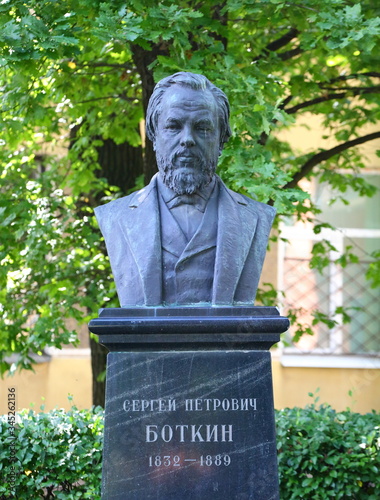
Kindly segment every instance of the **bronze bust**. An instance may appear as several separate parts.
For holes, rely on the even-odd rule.
[[[161,80],[154,89],[147,111],[147,134],[154,144],[159,172],[146,187],[139,191],[95,209],[97,220],[104,236],[121,306],[200,305],[220,305],[253,304],[266,252],[268,237],[276,209],[229,190],[215,173],[219,156],[231,133],[229,125],[229,104],[226,95],[202,75],[180,72]]]

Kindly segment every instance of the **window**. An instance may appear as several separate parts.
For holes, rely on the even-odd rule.
[[[328,354],[335,355],[350,354],[376,356],[380,354],[380,325],[378,319],[380,315],[380,290],[371,288],[364,276],[371,260],[371,252],[380,248],[380,196],[378,192],[373,198],[360,198],[352,190],[348,190],[345,198],[350,201],[350,206],[340,202],[330,205],[331,193],[323,184],[316,188],[316,201],[323,211],[319,218],[337,227],[337,232],[327,229],[316,235],[310,227],[296,225],[283,227],[282,234],[290,243],[281,242],[279,246],[279,275],[280,287],[285,293],[284,315],[289,308],[301,309],[300,319],[303,324],[311,324],[314,311],[318,310],[337,322],[333,329],[321,323],[314,327],[315,335],[304,335],[298,343],[285,348],[284,352],[291,353]],[[327,240],[336,248],[329,253],[329,264],[322,274],[309,267],[312,248],[315,242],[323,239]],[[352,252],[359,256],[358,263],[349,263],[344,267],[335,263],[347,246],[352,246]],[[344,324],[341,314],[334,316],[336,309],[342,306],[346,307],[352,318],[351,323]],[[380,188],[380,175],[366,175],[366,180]],[[290,331],[288,342],[293,337],[294,327]]]

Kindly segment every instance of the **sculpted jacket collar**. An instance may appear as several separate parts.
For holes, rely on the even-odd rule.
[[[200,211],[204,213],[207,203],[213,191],[216,181],[215,176],[212,180],[208,186],[201,191],[198,191],[195,195],[191,196],[187,195],[178,195],[171,189],[166,186],[165,185],[159,175],[157,177],[157,185],[158,191],[161,195],[169,209],[180,205],[184,203],[189,203],[194,206]]]
[[[249,251],[253,240],[258,218],[256,214],[248,208],[248,204],[244,197],[227,189],[218,176],[215,177],[219,185],[217,246],[212,299],[212,304],[229,304],[233,303],[236,288]],[[157,195],[157,174],[155,175],[149,185],[131,197],[128,207],[128,214],[124,217],[120,218],[118,222],[129,244],[142,279],[145,299],[145,304],[149,306],[160,305],[162,301],[162,269],[161,252],[156,250],[161,248],[160,219]],[[142,227],[144,236],[144,252],[141,252]]]

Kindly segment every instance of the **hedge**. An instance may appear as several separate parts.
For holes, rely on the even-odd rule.
[[[317,409],[313,404],[304,409],[296,408],[278,411],[276,420],[280,483],[280,500],[296,499],[313,500],[325,500],[326,498],[380,500],[379,472],[380,468],[380,414],[375,412],[363,415],[349,411],[337,412],[328,405],[323,405]]]
[[[14,432],[8,422],[8,416],[1,417],[0,422],[0,484],[0,500],[12,499],[23,500],[53,499],[76,500],[88,499],[95,500],[100,499],[101,466],[103,427],[103,410],[99,408],[79,411],[75,406],[69,411],[58,409],[45,413],[36,413],[31,410],[19,412]],[[16,484],[11,484],[14,478]]]
[[[359,499],[374,500],[380,498],[380,414],[375,412],[363,415],[349,411],[337,412],[327,405],[319,406],[309,405],[305,409],[297,408],[280,410],[276,412],[280,486],[280,496],[282,500],[292,499],[321,500],[332,497],[336,499]],[[79,410],[73,407],[69,412],[57,409],[47,413],[28,411],[20,411],[13,434],[7,415],[0,417],[0,500],[62,499],[67,500],[100,499],[102,439],[103,429],[103,411],[100,407],[89,410]]]

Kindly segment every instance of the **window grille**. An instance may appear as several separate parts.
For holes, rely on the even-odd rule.
[[[371,355],[380,353],[380,289],[371,288],[365,276],[370,261],[369,254],[372,249],[380,247],[380,230],[355,229],[324,230],[316,236],[312,231],[294,226],[292,227],[283,227],[282,236],[289,241],[279,243],[279,269],[280,287],[285,293],[283,312],[285,316],[290,309],[300,309],[299,320],[303,325],[311,325],[314,312],[318,310],[337,323],[331,328],[322,323],[312,326],[315,335],[304,335],[296,345],[291,342],[295,329],[293,325],[289,331],[285,352],[292,353],[335,354],[354,354]],[[316,270],[309,267],[312,245],[319,240],[328,240],[336,249],[329,254],[329,264],[321,274]],[[358,263],[349,263],[344,267],[335,263],[347,245],[351,245],[359,258]],[[351,317],[351,323],[344,324],[342,314],[334,315],[338,307],[346,308]]]

